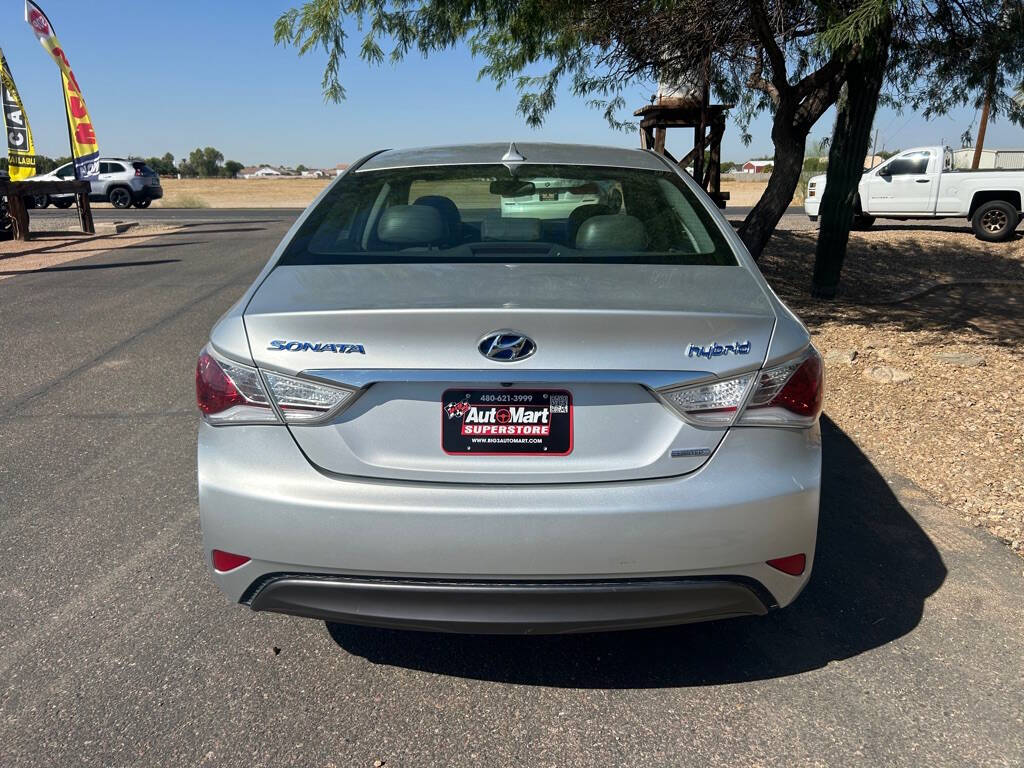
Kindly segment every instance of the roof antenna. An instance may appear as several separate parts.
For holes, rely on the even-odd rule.
[[[514,166],[524,162],[528,159],[520,153],[514,142],[511,141],[508,149],[501,159],[502,163],[511,171],[514,171]]]

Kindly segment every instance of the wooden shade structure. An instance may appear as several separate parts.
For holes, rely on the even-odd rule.
[[[642,148],[651,149],[671,159],[684,169],[692,165],[694,178],[708,193],[720,208],[724,208],[730,194],[721,192],[721,141],[725,128],[726,114],[732,105],[713,105],[708,103],[708,95],[705,89],[704,99],[662,99],[636,110],[633,114],[641,119],[639,124]],[[678,161],[666,150],[666,134],[668,128],[692,128],[694,132],[693,148]],[[705,168],[705,149],[709,152]]]

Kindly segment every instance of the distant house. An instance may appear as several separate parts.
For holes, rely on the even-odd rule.
[[[349,168],[349,163],[340,163],[335,166],[332,172],[335,177],[339,175]]]
[[[256,178],[279,177],[283,174],[280,171],[270,166],[255,166],[244,168],[239,172],[239,176],[246,179]]]
[[[741,166],[741,172],[746,173],[771,173],[774,165],[774,160],[762,160],[756,159],[754,160],[749,160]]]

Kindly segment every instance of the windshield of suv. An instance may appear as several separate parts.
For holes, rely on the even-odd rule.
[[[483,261],[618,262],[690,265],[737,265],[736,257],[715,220],[684,182],[671,171],[555,165],[523,165],[512,171],[503,165],[450,165],[362,171],[347,174],[334,185],[307,218],[286,249],[278,265],[408,262],[479,262]]]

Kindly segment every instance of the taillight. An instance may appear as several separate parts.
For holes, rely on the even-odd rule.
[[[303,379],[298,379],[264,371],[270,393],[286,422],[293,423],[308,423],[328,418],[354,396],[354,390],[319,384]]]
[[[205,349],[198,359],[196,371],[196,388],[197,404],[205,419],[212,424],[240,423],[278,423],[278,419],[271,405],[255,368],[216,358]]]
[[[196,370],[197,404],[205,419],[211,424],[269,424],[280,423],[278,411],[287,423],[310,424],[331,418],[344,406],[353,400],[357,390],[322,384],[266,371],[262,373],[255,368],[215,356],[207,349],[200,354]]]
[[[824,383],[824,372],[821,358],[812,346],[807,354],[776,367],[761,372],[755,389],[738,423],[742,425],[789,426],[808,426],[814,423],[822,410]]]
[[[727,427],[734,423],[746,426],[811,426],[821,413],[823,392],[823,368],[820,356],[811,346],[803,355],[780,365],[754,373],[692,386],[658,391],[660,396],[680,414],[684,420],[698,426],[717,428]]]
[[[135,176],[140,177],[144,175],[142,169],[136,167],[135,172]]]
[[[660,391],[660,393],[686,420],[699,426],[718,427],[729,426],[735,417],[736,412],[743,402],[753,374],[748,374],[740,377],[693,386]]]

